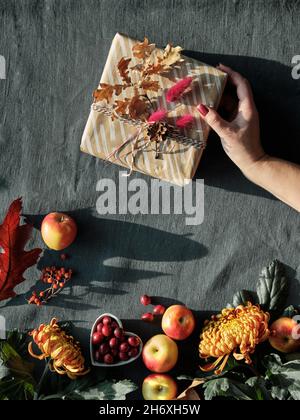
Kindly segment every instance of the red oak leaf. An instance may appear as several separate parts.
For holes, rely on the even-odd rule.
[[[13,202],[10,206],[7,214],[2,225],[0,225],[0,300],[4,300],[15,296],[14,287],[25,280],[23,276],[24,271],[36,263],[42,250],[37,248],[30,251],[24,251],[24,248],[30,237],[32,229],[32,226],[25,224],[20,226],[20,215],[22,208],[22,199],[20,198]]]

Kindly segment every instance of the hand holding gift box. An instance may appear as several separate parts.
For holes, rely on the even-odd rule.
[[[218,106],[226,81],[226,74],[212,67],[181,55],[182,48],[169,45],[163,50],[157,48],[146,39],[142,42],[138,42],[118,33],[114,38],[98,89],[94,93],[94,103],[82,139],[81,150],[101,158],[128,168],[130,173],[134,170],[183,186],[194,176],[203,152],[210,128],[199,118],[197,106],[200,102],[213,107]]]

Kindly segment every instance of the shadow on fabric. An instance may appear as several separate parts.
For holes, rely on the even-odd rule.
[[[89,302],[83,302],[83,297],[89,294],[122,295],[127,294],[126,283],[131,282],[137,282],[144,279],[158,279],[162,282],[164,277],[175,275],[172,271],[168,273],[153,270],[141,269],[141,262],[167,262],[190,261],[194,259],[199,259],[208,254],[207,248],[187,236],[170,233],[150,227],[113,219],[100,218],[91,208],[68,212],[76,221],[79,233],[75,242],[63,252],[70,255],[72,259],[62,262],[60,256],[61,252],[46,249],[38,263],[38,269],[48,266],[62,266],[73,269],[74,275],[72,281],[73,286],[80,286],[80,294],[72,287],[66,289],[67,293],[62,294],[59,299],[51,299],[51,305],[58,306],[67,306],[72,309],[79,311],[97,308]],[[45,215],[25,215],[26,222],[32,224],[36,229],[40,229],[42,221]],[[9,302],[6,306],[16,306],[24,304],[24,298],[31,293],[27,291],[26,295],[20,295]]]

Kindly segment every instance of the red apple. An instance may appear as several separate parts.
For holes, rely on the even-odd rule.
[[[142,393],[145,400],[170,400],[174,399],[177,395],[177,385],[173,378],[168,375],[164,374],[152,374],[145,378],[142,387]]]
[[[296,351],[300,349],[300,326],[293,318],[282,317],[273,323],[270,328],[270,334],[269,341],[272,347],[277,350],[283,353],[291,353]]]
[[[177,361],[178,357],[178,351],[177,344],[170,338],[163,334],[159,334],[152,337],[144,346],[142,355],[145,366],[151,371],[159,373],[169,372],[175,365]]]
[[[47,215],[43,220],[41,228],[41,234],[44,241],[49,248],[55,250],[61,250],[69,246],[75,240],[77,233],[77,226],[74,220],[69,216],[65,214],[61,213],[54,212]]]
[[[163,316],[162,321],[162,328],[165,334],[172,338],[176,340],[183,340],[192,334],[195,327],[195,319],[193,314],[191,310],[186,307],[182,305],[171,305],[166,311]]]

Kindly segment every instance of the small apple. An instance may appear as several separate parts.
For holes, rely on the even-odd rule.
[[[54,212],[47,215],[43,220],[41,228],[41,234],[44,241],[49,248],[55,250],[61,250],[69,246],[75,240],[77,233],[77,226],[74,220],[69,216],[63,213]]]
[[[182,305],[171,305],[165,312],[162,319],[162,328],[165,334],[170,337],[176,340],[183,340],[192,334],[195,327],[195,319],[193,314],[191,310],[186,307]]]
[[[270,329],[271,334],[269,338],[269,342],[273,348],[283,353],[291,353],[296,351],[300,349],[300,325],[294,319],[286,317],[282,317],[274,322],[271,326]]]
[[[152,374],[145,378],[142,387],[142,392],[144,400],[171,400],[175,398],[177,394],[177,385],[171,376],[164,374]]]
[[[167,372],[172,369],[175,365],[177,361],[178,357],[178,348],[176,343],[172,339],[167,336],[163,334],[158,334],[149,339],[145,345],[143,349],[142,357],[145,365],[149,370],[154,372],[161,373]]]

